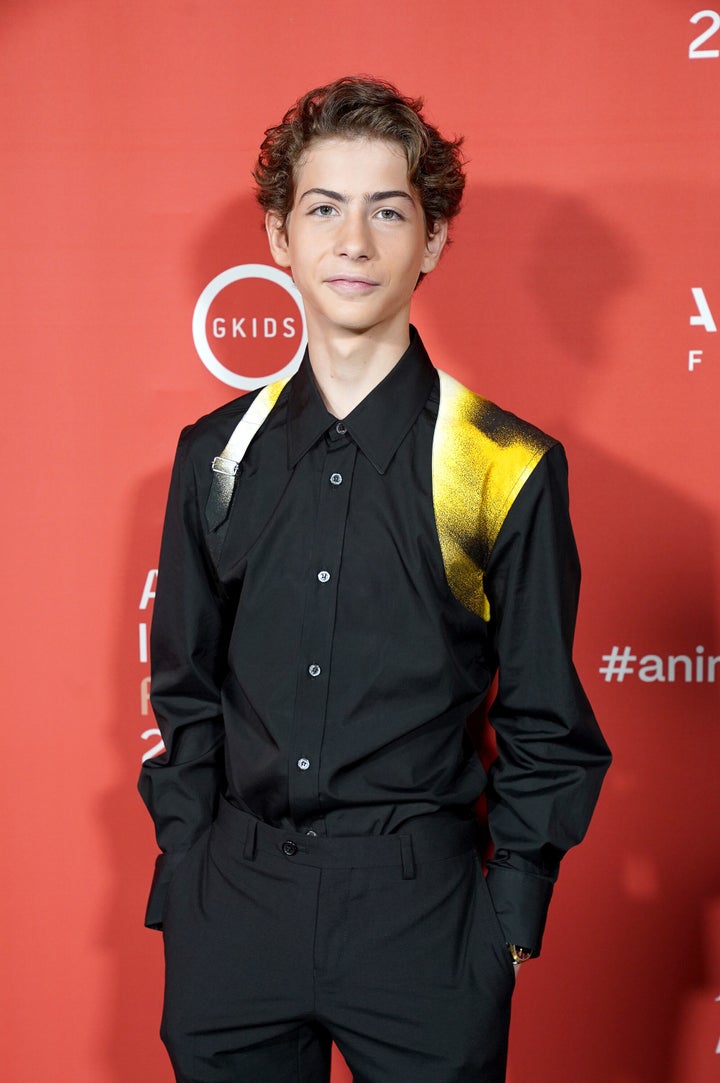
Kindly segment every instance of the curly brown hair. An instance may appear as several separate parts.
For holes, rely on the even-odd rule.
[[[374,138],[392,141],[401,145],[408,160],[408,180],[417,193],[424,211],[428,234],[432,234],[439,220],[449,221],[459,213],[465,181],[461,151],[462,139],[446,140],[422,115],[423,100],[405,97],[389,82],[365,76],[343,78],[305,93],[286,113],[280,125],[267,128],[253,175],[257,185],[256,196],[264,211],[275,211],[284,222],[292,207],[295,194],[295,179],[304,153],[314,140],[325,138]]]

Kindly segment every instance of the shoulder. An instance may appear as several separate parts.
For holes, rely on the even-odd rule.
[[[247,393],[202,416],[198,420],[184,428],[180,434],[179,453],[184,457],[205,459],[209,453],[211,459],[222,452],[238,425],[252,413],[267,416],[276,404],[288,381],[278,381]]]
[[[556,440],[535,426],[471,391],[448,374],[440,372],[440,398],[433,447],[433,470],[438,491],[446,490],[446,498],[457,504],[470,502],[482,508],[485,538],[491,545],[510,506],[546,453],[557,444]],[[458,501],[458,490],[462,490],[465,499]]]
[[[448,581],[453,593],[470,610],[488,621],[490,610],[483,583],[485,570],[502,526],[522,489],[557,441],[536,427],[469,390],[452,377],[439,371],[439,401],[432,453],[433,495],[437,528]]]
[[[485,456],[492,458],[504,458],[503,454],[523,452],[530,456],[539,458],[557,442],[554,438],[535,426],[467,388],[452,376],[439,370],[440,400],[437,423],[450,435],[454,429],[456,437],[463,434],[467,438],[474,436],[478,451],[483,450]]]

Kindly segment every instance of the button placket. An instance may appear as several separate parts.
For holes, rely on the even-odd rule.
[[[350,439],[327,441],[321,477],[318,509],[310,554],[310,568],[317,569],[307,581],[308,596],[299,656],[304,660],[304,675],[298,684],[293,723],[289,777],[290,813],[298,826],[316,821],[320,812],[319,781],[322,745],[326,721],[326,710],[337,592],[352,476],[358,448]]]

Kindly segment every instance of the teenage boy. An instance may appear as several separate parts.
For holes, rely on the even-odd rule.
[[[167,751],[143,767],[140,789],[154,819],[161,850],[146,922],[165,931],[166,983],[162,1035],[181,1083],[328,1083],[331,1040],[336,1041],[358,1083],[499,1083],[504,1079],[511,996],[519,963],[537,954],[560,858],[585,832],[610,757],[570,660],[580,571],[568,515],[565,457],[559,443],[434,369],[409,318],[412,291],[439,261],[465,185],[458,142],[445,140],[395,88],[379,81],[347,78],[306,94],[265,137],[255,175],[273,259],[291,272],[304,301],[309,349],[295,377],[233,401],[183,431],[172,478],[152,631],[152,699]],[[492,710],[499,754],[487,780],[466,733],[465,719],[485,698],[497,669],[500,681]],[[485,790],[494,852],[486,878],[479,863],[473,807]]]

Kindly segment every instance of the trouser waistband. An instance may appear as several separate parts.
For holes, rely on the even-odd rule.
[[[453,819],[441,814],[432,815],[413,821],[406,830],[394,834],[355,836],[310,836],[304,833],[274,827],[248,814],[225,799],[221,799],[216,825],[242,852],[246,859],[253,860],[258,851],[273,851],[296,863],[323,868],[346,868],[399,867],[403,879],[415,878],[415,863],[453,857],[473,849],[478,843],[478,832],[475,820]]]

